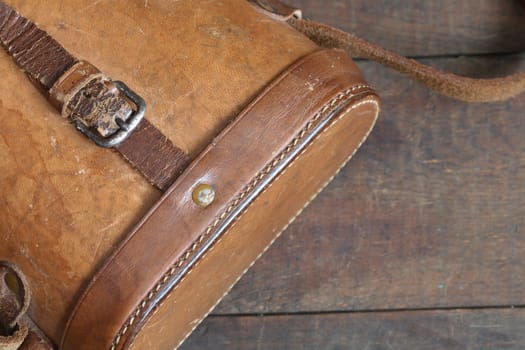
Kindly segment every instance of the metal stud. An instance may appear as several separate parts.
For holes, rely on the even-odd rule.
[[[207,207],[212,204],[215,199],[215,191],[212,185],[206,184],[198,184],[194,189],[192,193],[192,198],[195,204],[201,207]]]

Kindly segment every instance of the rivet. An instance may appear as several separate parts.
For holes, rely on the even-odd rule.
[[[207,207],[212,204],[215,199],[215,191],[212,185],[206,184],[198,184],[194,189],[192,193],[192,198],[195,204],[201,207]]]

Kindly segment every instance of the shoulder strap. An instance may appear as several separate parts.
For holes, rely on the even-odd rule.
[[[297,9],[282,4],[277,0],[249,0],[272,17],[285,21],[319,45],[328,48],[340,48],[352,55],[375,61],[409,76],[441,94],[460,100],[471,102],[489,102],[502,101],[517,96],[525,91],[525,72],[520,72],[506,77],[493,79],[473,79],[445,72],[399,55],[351,34],[325,24],[301,18],[301,12]]]

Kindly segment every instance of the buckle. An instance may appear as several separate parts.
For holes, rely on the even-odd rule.
[[[146,105],[145,101],[121,81],[112,81],[111,83],[128,99],[135,105],[136,109],[131,113],[127,119],[115,118],[115,121],[119,128],[115,132],[107,136],[103,136],[100,132],[93,130],[82,118],[75,118],[75,124],[76,128],[97,145],[104,148],[111,148],[117,146],[121,143],[133,132],[143,119],[146,111]]]
[[[129,136],[144,118],[146,107],[145,101],[127,86],[123,82],[113,81],[102,73],[96,67],[85,61],[79,61],[65,72],[49,91],[49,98],[52,104],[62,112],[62,116],[70,120],[79,131],[100,147],[109,148],[117,146]]]

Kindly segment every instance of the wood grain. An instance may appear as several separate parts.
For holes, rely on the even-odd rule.
[[[445,0],[439,1],[417,0],[332,0],[328,1],[310,0],[288,0],[284,2],[300,7],[306,17],[333,25],[407,56],[440,56],[444,55],[517,52],[525,49],[525,20],[525,7],[521,0]]]
[[[383,98],[383,111],[375,131],[354,159],[237,285],[215,312],[219,314],[359,310],[525,304],[525,125],[524,121],[525,99],[520,97],[506,103],[490,104],[464,104],[432,93],[419,85],[373,63],[361,62],[361,69]],[[453,59],[431,60],[426,62],[453,71],[481,71],[497,74],[508,69],[525,69],[525,56],[514,56],[505,58]]]
[[[327,315],[278,316],[262,317],[212,317],[207,319],[181,349],[185,350],[200,349],[239,349],[246,350],[313,349],[340,350],[345,349],[404,350],[409,349],[446,350],[463,350],[467,349],[486,350],[522,350],[525,346],[525,310],[473,310],[372,313],[358,313]]]

